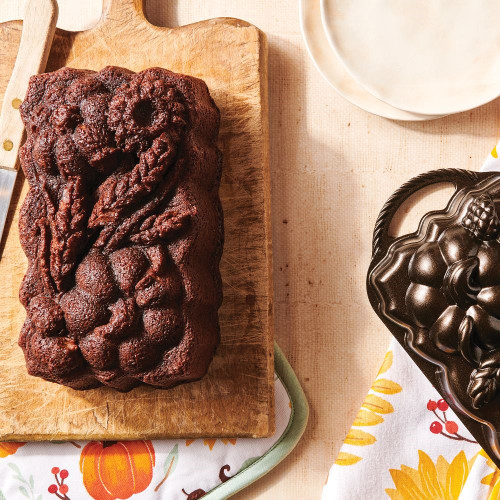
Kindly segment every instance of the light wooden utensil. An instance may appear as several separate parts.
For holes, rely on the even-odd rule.
[[[17,174],[18,162],[18,152],[22,142],[24,132],[24,128],[19,112],[19,108],[26,93],[30,77],[43,71],[46,64],[56,27],[57,17],[57,0],[28,0],[25,7],[22,36],[16,61],[11,77],[4,95],[3,103],[0,115],[0,239],[1,239],[4,228]]]
[[[95,28],[74,34],[57,29],[46,69],[52,71],[64,66],[97,70],[107,65],[118,65],[137,71],[150,67],[159,66],[204,79],[221,113],[220,147],[224,161],[220,192],[225,220],[225,243],[221,266],[225,300],[220,310],[221,342],[207,375],[202,380],[164,391],[141,386],[124,395],[108,388],[79,392],[29,376],[26,372],[23,354],[16,342],[26,314],[18,299],[19,285],[26,270],[26,260],[19,243],[18,214],[27,186],[19,173],[8,221],[10,225],[0,270],[0,440],[89,439],[148,439],[156,437],[210,437],[269,436],[274,430],[273,309],[267,83],[267,46],[265,35],[254,26],[236,19],[220,18],[174,28],[152,26],[144,17],[141,0],[105,0],[102,18]],[[9,22],[0,26],[0,95],[5,87],[5,76],[11,72],[20,33],[21,23]]]

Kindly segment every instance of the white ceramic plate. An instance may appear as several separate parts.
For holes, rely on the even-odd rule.
[[[302,32],[308,52],[317,69],[336,91],[353,104],[371,113],[390,119],[409,121],[420,121],[438,118],[442,115],[435,116],[412,113],[398,109],[378,99],[370,93],[353,78],[330,45],[324,31],[321,19],[320,0],[300,0],[300,22]]]
[[[397,108],[424,114],[449,114],[463,111],[477,107],[497,97],[500,93],[500,2],[496,0],[419,0],[320,0],[323,25],[330,44],[353,77],[373,95]]]

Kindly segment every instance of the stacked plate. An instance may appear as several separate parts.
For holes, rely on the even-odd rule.
[[[493,100],[500,95],[500,3],[496,0],[482,0],[478,3],[467,0],[422,0],[417,2],[409,0],[300,0],[301,27],[308,50],[318,69],[329,83],[350,102],[369,112],[392,119],[417,121],[432,119],[474,108]]]

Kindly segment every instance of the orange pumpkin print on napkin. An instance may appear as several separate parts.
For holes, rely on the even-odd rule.
[[[144,491],[151,483],[155,461],[155,453],[151,441],[141,440],[142,441],[90,442],[83,448],[80,459],[80,469],[83,475],[83,483],[88,493],[96,500],[107,500],[126,499],[137,493]]]
[[[25,445],[27,443],[23,442],[0,442],[0,458],[2,458],[15,454],[20,447]]]

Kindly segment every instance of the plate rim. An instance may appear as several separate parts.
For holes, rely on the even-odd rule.
[[[458,107],[446,108],[435,110],[412,109],[411,107],[401,107],[401,103],[397,103],[388,96],[382,94],[379,89],[368,82],[364,82],[360,77],[348,63],[337,46],[332,35],[333,28],[327,19],[326,10],[327,2],[331,2],[331,0],[320,0],[320,5],[321,17],[323,29],[331,49],[337,56],[350,76],[362,87],[369,93],[381,101],[396,109],[410,113],[423,115],[440,117],[465,112],[480,107],[500,97],[500,83],[498,90],[494,95],[490,95],[486,98],[477,103],[464,105]]]
[[[374,115],[387,119],[398,121],[419,122],[441,118],[447,115],[428,115],[408,112],[392,106],[379,99],[371,94],[355,80],[353,78],[353,83],[360,86],[360,91],[367,93],[382,109],[377,109],[360,102],[355,96],[348,93],[341,89],[327,74],[318,60],[317,52],[311,46],[311,39],[309,31],[306,27],[306,17],[308,13],[308,7],[314,2],[319,3],[319,0],[299,0],[299,21],[301,33],[309,56],[317,70],[330,86],[347,101],[359,108]],[[352,78],[352,77],[345,68],[346,77]],[[329,43],[328,48],[331,53],[335,55]],[[337,62],[343,66],[341,59]],[[324,29],[320,18],[321,29]],[[387,111],[382,110],[386,107]]]

